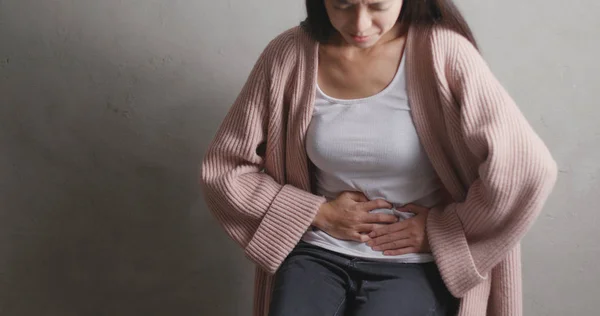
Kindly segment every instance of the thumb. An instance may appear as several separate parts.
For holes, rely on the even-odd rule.
[[[350,191],[346,191],[341,194],[341,197],[345,197],[353,201],[358,202],[365,202],[369,201],[367,197],[362,193],[360,192]]]

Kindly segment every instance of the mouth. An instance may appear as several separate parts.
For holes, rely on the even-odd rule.
[[[369,40],[370,36],[363,36],[353,35],[351,36],[352,38],[355,42],[359,42],[360,43],[365,42]]]

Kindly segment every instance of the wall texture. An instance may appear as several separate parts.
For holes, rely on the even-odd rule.
[[[227,238],[201,201],[197,184],[198,163],[217,126],[238,93],[257,56],[271,38],[303,19],[303,0],[208,1],[168,0],[0,0],[0,315],[250,315],[252,268],[236,245]],[[491,66],[553,152],[561,170],[559,182],[547,208],[524,242],[525,315],[593,315],[600,292],[599,247],[600,163],[600,109],[597,92],[600,87],[600,2],[590,0],[554,1],[485,1],[463,0],[458,2],[472,25]]]

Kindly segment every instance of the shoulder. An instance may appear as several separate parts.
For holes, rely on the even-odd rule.
[[[441,26],[432,28],[431,33],[430,42],[434,58],[444,60],[447,65],[458,67],[464,66],[466,64],[471,64],[479,66],[486,66],[486,64],[478,49],[464,36],[453,30]]]
[[[270,41],[264,50],[261,55],[261,59],[267,60],[272,66],[287,66],[294,65],[300,56],[299,55],[309,51],[313,43],[309,36],[300,26],[296,26],[281,33]]]

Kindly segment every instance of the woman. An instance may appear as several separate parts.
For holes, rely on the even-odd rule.
[[[269,44],[256,64],[244,88],[222,124],[203,161],[202,180],[206,201],[229,235],[243,247],[247,256],[257,264],[255,290],[255,315],[522,315],[519,241],[537,217],[556,181],[556,165],[547,149],[481,58],[468,25],[450,0],[307,0],[308,18],[300,26],[284,32]]]

